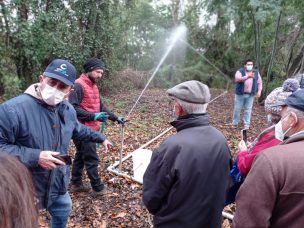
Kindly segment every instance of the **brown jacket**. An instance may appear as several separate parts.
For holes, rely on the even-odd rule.
[[[236,198],[236,211],[233,222],[233,227],[237,228],[256,227],[276,227],[281,228],[285,227],[292,228],[299,227],[304,227],[304,134],[290,138],[280,145],[269,148],[265,150],[256,157],[252,168],[241,187]]]

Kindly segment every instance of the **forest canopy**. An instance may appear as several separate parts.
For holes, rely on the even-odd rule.
[[[255,60],[255,65],[260,71],[265,84],[264,95],[287,78],[302,74],[304,65],[304,39],[303,35],[304,9],[304,2],[300,0],[207,0],[172,0],[168,1],[146,0],[68,0],[64,1],[54,0],[0,0],[0,65],[1,69],[0,74],[1,85],[0,94],[10,97],[19,93],[32,82],[36,81],[43,68],[54,58],[62,58],[70,60],[77,68],[80,74],[85,59],[94,56],[102,59],[106,64],[109,70],[107,80],[110,86],[112,77],[122,75],[123,70],[131,69],[135,72],[145,72],[148,76],[159,61],[167,44],[169,36],[173,29],[183,23],[187,28],[187,42],[196,52],[189,48],[175,48],[167,59],[156,79],[155,86],[160,86],[178,82],[185,79],[195,79],[203,81],[213,87],[224,87],[228,78],[223,77],[223,73],[232,79],[235,71],[242,65],[244,59],[251,58]],[[216,66],[222,74],[212,66]],[[211,66],[206,59],[210,61]]]

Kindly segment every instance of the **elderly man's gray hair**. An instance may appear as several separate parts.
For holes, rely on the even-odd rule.
[[[174,98],[177,103],[180,104],[180,105],[184,111],[185,112],[188,114],[199,114],[206,113],[207,108],[208,104],[209,103],[203,104],[191,103],[181,100],[177,98]]]
[[[288,105],[287,110],[288,112],[292,112],[295,113],[298,118],[303,118],[304,116],[304,112],[300,110],[293,108],[289,106]]]

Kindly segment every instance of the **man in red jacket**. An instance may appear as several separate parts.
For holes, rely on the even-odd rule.
[[[85,125],[96,131],[100,131],[100,122],[105,122],[108,116],[111,121],[116,121],[120,124],[124,124],[124,120],[122,117],[118,117],[106,108],[101,101],[99,91],[97,84],[97,81],[101,79],[105,70],[105,64],[97,58],[89,58],[84,65],[84,72],[75,82],[74,89],[69,98],[70,102],[74,107],[76,111],[78,120]],[[106,189],[98,173],[98,164],[99,160],[96,151],[96,143],[73,140],[77,150],[73,164],[72,170],[71,187],[71,191],[78,192],[85,192],[89,191],[89,188],[83,184],[82,179],[83,168],[85,167],[93,190],[93,194],[97,196],[105,193]],[[104,114],[106,114],[106,118]]]

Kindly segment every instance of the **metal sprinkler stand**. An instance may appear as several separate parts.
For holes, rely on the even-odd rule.
[[[119,173],[123,172],[122,171],[122,165],[123,153],[124,137],[124,124],[122,124],[121,127],[121,138],[120,153],[119,168]]]
[[[168,128],[157,136],[146,143],[140,147],[123,158],[122,156],[124,136],[124,127],[122,127],[121,136],[122,136],[120,154],[120,160],[115,162],[115,163],[107,168],[108,171],[115,174],[119,176],[123,176],[131,179],[141,184],[143,183],[132,176],[122,172],[121,165],[122,167],[122,162],[126,161],[128,159],[134,155],[134,153],[144,148],[149,145],[153,142],[158,139],[162,136],[169,132],[173,127],[170,127]],[[119,167],[117,171],[117,166]]]

